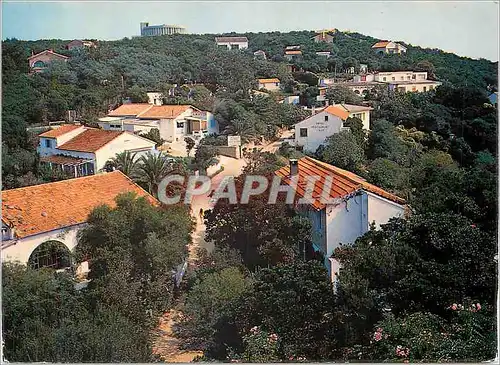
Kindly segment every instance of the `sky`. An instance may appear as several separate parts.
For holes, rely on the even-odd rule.
[[[4,1],[2,3],[2,39],[13,38],[25,40],[48,39],[86,39],[114,40],[140,35],[139,23],[145,21],[151,24],[173,24],[186,26],[188,33],[259,32],[271,31],[316,30],[328,28],[357,32],[377,38],[401,41],[422,47],[437,48],[463,56],[499,61],[499,1],[470,2],[464,1],[377,2],[373,1],[251,1],[167,1],[67,1],[63,2],[33,1]]]

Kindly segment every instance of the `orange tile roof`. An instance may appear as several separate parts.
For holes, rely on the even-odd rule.
[[[39,135],[39,137],[52,138],[56,138],[64,134],[79,128],[83,126],[79,125],[76,125],[66,124],[50,130]]]
[[[154,105],[153,107],[138,115],[138,118],[147,119],[175,118],[190,108],[198,110],[190,105]]]
[[[68,150],[84,152],[95,152],[111,141],[116,138],[123,133],[127,133],[122,131],[114,131],[90,128],[88,128],[83,132],[73,138],[57,148],[61,150]]]
[[[350,112],[346,110],[337,106],[329,106],[322,111],[324,111],[336,116],[343,120],[346,120],[349,116]]]
[[[109,113],[108,112],[108,116],[136,116],[146,111],[152,107],[153,106],[152,104],[142,103],[133,103],[131,104],[124,104],[120,106],[114,110]]]
[[[134,192],[140,197],[145,197],[151,204],[158,206],[159,202],[120,171],[107,173],[72,179],[15,189],[2,191],[2,221],[11,227],[15,227],[15,236],[19,238],[50,231],[86,222],[89,213],[96,207],[103,204],[115,207],[115,197],[121,193],[128,192]]]
[[[391,42],[387,41],[380,41],[378,42],[371,47],[373,48],[384,48]]]
[[[299,50],[292,50],[290,51],[285,51],[285,54],[288,55],[299,55],[303,53]]]
[[[49,49],[50,50],[45,50],[33,55],[27,58],[29,60],[36,57],[41,55],[44,54],[50,54],[60,58],[67,59],[69,59],[69,57],[55,52],[53,50]]]
[[[312,194],[313,200],[312,206],[317,210],[325,209],[326,205],[321,200],[326,176],[331,176],[333,181],[327,198],[344,198],[362,189],[402,205],[405,204],[405,200],[382,189],[368,182],[356,174],[308,157],[305,157],[298,160],[298,172],[299,178],[296,192],[300,197],[304,197],[307,184],[307,176],[319,176],[319,180],[316,183]],[[290,182],[290,168],[287,166],[276,171],[275,174],[282,178],[283,182],[289,184]]]
[[[261,83],[278,83],[281,81],[277,78],[269,78],[267,79],[258,79],[258,82]]]

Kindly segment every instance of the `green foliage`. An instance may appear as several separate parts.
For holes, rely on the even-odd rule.
[[[128,89],[126,95],[130,98],[132,103],[147,103],[149,100],[146,89],[140,87],[136,85],[134,85]]]
[[[339,85],[341,86],[329,87],[326,92],[326,98],[329,102],[330,105],[342,103],[351,104],[361,104],[362,98],[351,90],[346,87]]]
[[[172,300],[173,290],[172,270],[186,259],[186,244],[190,242],[192,223],[188,210],[183,206],[170,206],[163,208],[152,207],[144,198],[136,198],[131,194],[123,194],[116,198],[117,207],[113,209],[103,206],[94,209],[87,220],[88,225],[79,232],[79,241],[77,252],[79,257],[90,257],[89,289],[99,302],[112,306],[120,313],[147,329],[155,323],[148,313],[158,315],[168,307]]]
[[[206,174],[207,168],[214,165],[218,164],[217,154],[217,149],[213,146],[200,144],[197,148],[195,154],[193,161],[193,165],[203,173]]]
[[[328,137],[326,139],[324,147],[320,150],[322,159],[326,162],[343,169],[345,169],[356,172],[360,171],[365,159],[363,148],[359,144],[354,134],[349,131],[341,131],[341,132]]]
[[[151,130],[146,133],[139,134],[139,136],[146,138],[156,143],[155,147],[159,147],[163,145],[165,142],[165,141],[160,135],[159,129],[155,128],[152,128]]]
[[[196,143],[195,142],[192,138],[188,137],[185,137],[184,142],[185,140],[186,146],[187,155],[190,156],[190,154],[192,150],[195,146]]]
[[[136,158],[136,154],[128,151],[124,151],[117,154],[106,163],[105,169],[109,170],[114,168],[119,170],[132,179],[137,178],[138,173],[139,169],[139,164]]]
[[[10,361],[17,362],[108,362],[116,361],[131,362],[149,361],[153,360],[147,331],[112,308],[100,305],[94,307],[92,296],[85,291],[79,292],[74,289],[74,283],[67,274],[56,274],[50,269],[33,270],[19,264],[6,263],[2,264],[2,297],[4,305],[3,320],[4,357]]]
[[[213,345],[212,343],[215,331],[214,326],[224,313],[224,307],[230,302],[241,295],[248,288],[249,283],[239,268],[235,267],[227,267],[217,271],[203,274],[197,280],[189,292],[185,302],[183,312],[184,316],[180,326],[179,335],[185,339],[184,346],[204,349]]]

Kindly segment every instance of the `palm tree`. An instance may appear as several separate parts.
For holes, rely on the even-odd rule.
[[[255,138],[257,134],[254,127],[248,120],[242,119],[234,119],[225,129],[223,134],[230,135],[240,135],[242,142],[247,142]]]
[[[135,157],[136,157],[136,153],[132,153],[128,151],[124,151],[117,154],[112,158],[106,162],[105,168],[112,168],[117,169],[123,172],[124,174],[133,179],[137,178],[139,164]]]
[[[157,197],[158,186],[164,177],[165,177],[169,174],[174,172],[173,158],[172,158],[162,152],[157,154],[149,152],[146,154],[141,156],[139,160],[140,164],[139,165],[138,181],[147,189],[149,193]]]

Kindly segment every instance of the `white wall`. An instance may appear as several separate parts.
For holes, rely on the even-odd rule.
[[[69,250],[73,252],[77,244],[77,235],[78,229],[83,225],[76,225],[65,229],[59,229],[48,232],[30,236],[17,240],[17,243],[7,248],[3,248],[1,254],[2,260],[9,261],[19,261],[24,264],[27,263],[32,252],[42,243],[51,240],[55,240],[64,244]]]
[[[323,111],[308,118],[300,122],[295,125],[295,143],[299,146],[304,146],[304,150],[315,152],[320,145],[324,143],[326,137],[339,133],[344,122],[338,117]],[[300,137],[300,128],[307,128],[307,137]],[[325,116],[328,116],[328,121],[325,121]]]
[[[126,151],[130,151],[139,149],[151,151],[155,149],[155,143],[144,138],[139,137],[129,133],[124,133],[119,136],[107,144],[96,152],[96,158],[95,171],[102,169],[107,161],[113,157],[118,153]]]
[[[248,42],[217,42],[217,46],[225,46],[229,49],[231,49],[231,45],[238,45],[239,47],[239,49],[247,49],[248,47]]]
[[[272,82],[268,83],[259,83],[258,87],[259,89],[263,88],[269,91],[273,91],[281,89],[280,88],[280,84],[279,82],[277,83]]]
[[[80,126],[79,128],[75,129],[64,134],[56,138],[52,138],[40,137],[39,145],[37,149],[41,156],[47,156],[56,154],[60,152],[56,148],[61,145],[65,143],[79,134],[85,131],[85,126]],[[47,139],[51,143],[51,147],[46,147],[46,143]]]
[[[379,228],[381,224],[386,224],[391,218],[396,217],[403,217],[405,212],[405,208],[398,204],[386,199],[372,193],[367,192],[368,202],[368,224],[375,222],[377,228]]]

